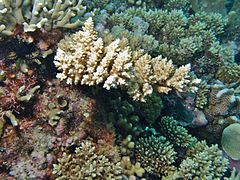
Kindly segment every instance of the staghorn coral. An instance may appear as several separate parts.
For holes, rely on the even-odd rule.
[[[148,136],[150,137],[143,138],[143,137],[136,141],[135,146],[135,151],[136,161],[140,163],[143,168],[149,173],[158,176],[166,175],[172,172],[176,168],[173,166],[174,160],[175,162],[176,156],[175,158],[176,153],[174,150],[172,145],[167,141],[165,137],[161,136],[157,137],[158,136]]]
[[[159,122],[161,134],[166,137],[167,137],[168,141],[169,141],[174,145],[180,147],[190,147],[194,145],[197,141],[197,139],[189,134],[185,128],[179,125],[178,126],[178,121],[177,121],[172,117],[163,116]]]
[[[154,58],[147,54],[143,54],[141,50],[131,53],[129,46],[123,47],[120,46],[120,40],[118,39],[114,41],[104,48],[103,41],[101,38],[97,38],[92,18],[89,18],[84,24],[83,31],[80,31],[60,41],[58,50],[54,62],[56,66],[61,72],[56,75],[61,80],[67,80],[67,84],[77,84],[79,83],[91,86],[103,83],[103,87],[107,89],[119,87],[117,86],[125,87],[134,100],[138,100],[145,101],[145,97],[153,93],[153,86],[156,86],[157,91],[160,93],[167,93],[172,90],[183,91],[186,86],[190,83],[189,75],[190,68],[190,64],[180,67],[176,69],[173,65],[171,60],[158,56]],[[198,85],[199,81],[197,78],[192,81]],[[192,87],[193,92],[197,87]]]
[[[111,153],[110,155],[109,152],[99,152],[99,146],[88,140],[84,140],[79,147],[77,147],[74,154],[69,154],[65,152],[63,153],[62,157],[58,160],[58,164],[54,164],[54,168],[53,172],[56,176],[56,179],[96,179],[103,180],[118,179],[122,179],[122,170],[119,157],[111,157]]]
[[[132,82],[130,82],[129,93],[133,98],[135,100],[145,101],[145,97],[153,93],[154,87],[158,93],[167,93],[172,90],[175,90],[180,92],[184,91],[184,90],[191,81],[189,74],[190,68],[190,64],[185,65],[180,67],[176,69],[170,59],[168,62],[167,58],[163,58],[162,56],[158,56],[153,58],[148,54],[143,54],[142,51],[136,51],[133,55],[133,62],[134,72],[136,80]],[[192,85],[194,85],[188,89],[194,91],[198,89],[193,86],[197,84],[201,81],[198,79],[192,80]]]

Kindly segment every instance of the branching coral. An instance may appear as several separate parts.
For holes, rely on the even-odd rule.
[[[218,79],[225,83],[233,83],[239,81],[240,77],[240,65],[239,65],[235,63],[229,63],[231,64],[227,64],[219,68],[219,69],[216,74]]]
[[[219,14],[213,13],[209,14],[205,13],[197,13],[189,16],[189,11],[185,12],[183,7],[179,9],[178,8],[169,10],[158,9],[152,10],[148,10],[144,8],[130,8],[123,12],[113,14],[108,20],[111,25],[115,25],[122,24],[127,29],[133,31],[134,27],[131,23],[136,16],[140,18],[144,21],[149,24],[148,34],[153,35],[159,42],[159,48],[158,52],[165,57],[173,60],[174,64],[181,65],[188,63],[191,63],[198,75],[215,75],[219,67],[223,65],[225,61],[232,61],[234,56],[234,52],[220,45],[217,38],[224,30],[227,21]],[[178,1],[172,1],[172,3],[178,4]]]
[[[201,110],[207,105],[208,101],[208,96],[210,89],[208,88],[210,88],[208,84],[207,85],[206,81],[202,81],[199,86],[197,93],[196,100],[195,99],[196,103],[196,108]]]
[[[175,145],[181,147],[190,147],[197,142],[197,139],[189,134],[185,128],[177,124],[179,123],[172,117],[168,117],[164,116],[165,117],[162,117],[159,123],[161,132],[165,137],[167,137],[170,142]]]
[[[10,0],[2,0],[0,3],[0,35],[13,35],[15,29],[17,25],[23,26],[23,32],[32,32],[42,28],[47,31],[49,31],[54,28],[72,28],[77,27],[80,23],[79,19],[74,23],[70,22],[71,18],[75,16],[80,15],[84,12],[84,8],[81,4],[82,0],[73,0],[69,1],[53,0],[55,1],[45,0],[42,1],[38,0],[31,1],[17,0],[18,1]]]
[[[113,26],[110,32],[106,34],[106,33],[100,35],[103,36],[104,43],[108,44],[118,38],[123,39],[121,38],[125,38],[127,39],[125,40],[130,42],[125,42],[130,46],[132,50],[143,49],[144,49],[145,52],[152,52],[156,51],[158,46],[158,42],[152,35],[148,35],[143,32],[139,29],[140,27],[139,26],[134,29],[134,31],[129,31],[122,26],[123,25],[119,25],[117,26]],[[137,19],[137,17],[134,18],[133,22],[141,24],[141,29],[143,25],[142,26],[141,18]],[[141,21],[139,22],[135,22],[136,21]],[[137,26],[139,24],[135,25]]]
[[[170,59],[169,61],[161,56],[158,56],[154,58],[147,54],[143,54],[141,50],[131,53],[129,46],[121,47],[119,39],[115,40],[106,47],[104,47],[102,38],[97,38],[92,18],[89,18],[85,23],[83,27],[83,31],[80,31],[66,38],[59,43],[59,47],[54,62],[58,69],[63,72],[57,74],[57,77],[61,80],[67,79],[67,84],[77,84],[79,83],[89,85],[89,86],[103,83],[103,87],[107,89],[119,87],[125,87],[134,100],[138,100],[145,101],[145,97],[152,93],[154,84],[159,93],[167,93],[172,90],[183,91],[186,85],[190,83],[189,77],[190,65],[188,64],[177,69],[176,70]],[[200,83],[197,79],[193,82]]]
[[[180,177],[184,179],[193,179],[197,178],[202,179],[219,179],[223,176],[226,171],[228,163],[227,159],[222,157],[222,151],[218,149],[217,145],[213,145],[210,147],[208,147],[205,141],[201,141],[203,142],[198,142],[194,147],[188,150],[186,159],[181,162],[178,172]]]
[[[171,60],[168,61],[167,58],[163,58],[162,56],[158,56],[154,58],[147,54],[144,54],[140,51],[135,51],[133,57],[133,62],[134,72],[136,80],[130,84],[129,92],[134,100],[138,100],[145,101],[144,98],[153,92],[155,87],[158,93],[167,93],[172,90],[176,90],[177,91],[182,92],[190,82],[190,78],[189,74],[190,68],[190,64],[185,65],[180,67],[176,70]],[[193,79],[193,85],[199,84],[200,80],[198,79]],[[192,87],[192,91],[196,91],[196,88]]]
[[[119,158],[115,157],[111,157],[111,153],[108,155],[106,154],[110,152],[100,153],[98,147],[92,142],[87,140],[81,143],[80,147],[77,147],[74,154],[68,154],[65,152],[63,153],[62,158],[58,159],[59,164],[54,164],[54,169],[53,173],[56,175],[56,179],[90,179],[103,180],[118,179],[122,179],[122,170]]]
[[[115,87],[118,85],[122,85],[126,84],[125,79],[129,79],[131,76],[126,71],[131,67],[132,63],[130,63],[130,51],[128,47],[120,48],[119,45],[120,40],[118,39],[113,42],[108,46],[104,50],[103,41],[101,38],[97,38],[96,33],[94,30],[92,18],[89,18],[85,23],[83,27],[83,31],[80,31],[66,38],[59,43],[59,47],[54,62],[58,69],[64,72],[58,73],[57,77],[61,80],[67,79],[67,84],[76,84],[80,83],[82,84],[93,85],[98,84],[104,82],[103,88],[110,89],[110,87]]]
[[[176,153],[174,150],[172,145],[162,136],[156,137],[158,136],[150,136],[145,138],[141,138],[136,142],[135,151],[136,159],[147,172],[158,176],[166,175],[172,172],[175,168],[173,165],[174,161],[175,161],[176,157],[175,158]]]

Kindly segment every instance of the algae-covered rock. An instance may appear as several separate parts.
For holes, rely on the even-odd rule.
[[[234,123],[225,128],[222,134],[222,138],[221,140],[222,146],[224,150],[232,159],[236,160],[240,160],[240,124],[238,123]]]

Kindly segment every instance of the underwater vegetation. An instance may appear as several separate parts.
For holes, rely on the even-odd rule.
[[[92,0],[0,0],[0,179],[29,179],[112,180],[221,180],[234,180],[240,178],[240,36],[240,2],[234,0]]]

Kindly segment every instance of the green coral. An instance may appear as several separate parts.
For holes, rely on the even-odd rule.
[[[208,101],[208,95],[210,91],[208,84],[207,85],[206,81],[202,81],[199,86],[196,97],[196,105],[195,105],[197,109],[200,109],[201,110],[207,105]]]
[[[88,140],[84,140],[79,147],[77,147],[74,154],[69,154],[65,152],[63,153],[62,157],[58,160],[58,164],[54,164],[53,172],[56,176],[56,180],[67,179],[81,179],[85,180],[92,179],[101,180],[122,179],[122,170],[120,162],[120,159],[116,159],[110,156],[110,152],[108,156],[106,151],[102,155],[97,146],[92,142]]]
[[[161,98],[158,94],[154,93],[147,98],[145,103],[141,102],[133,102],[134,108],[134,113],[138,115],[142,121],[143,120],[146,121],[149,125],[153,125],[156,121],[157,119],[160,115],[163,108],[163,103]]]
[[[165,5],[164,3],[164,8],[169,9],[167,10],[174,9],[180,9],[189,10],[190,6],[188,5],[190,5],[188,0],[166,0],[164,1]]]
[[[171,172],[174,171],[175,167],[174,168],[173,164],[175,161],[176,157],[176,153],[173,148],[173,145],[172,145],[167,141],[165,137],[161,136],[148,136],[150,137],[141,138],[136,142],[135,149],[135,153],[136,159],[147,172],[154,175],[159,176],[166,175]]]
[[[119,25],[117,26],[113,26],[110,33],[102,35],[105,43],[108,44],[114,40],[118,38],[123,39],[121,38],[126,38],[125,41],[125,42],[127,45],[128,43],[132,50],[144,49],[146,53],[147,52],[151,52],[156,51],[156,50],[158,46],[158,42],[152,35],[148,35],[143,32],[139,32],[135,31],[134,32],[126,30],[123,25]]]
[[[203,12],[197,13],[189,16],[183,9],[178,9],[166,10],[162,9],[148,10],[144,8],[130,8],[123,12],[113,14],[109,19],[109,24],[114,25],[122,24],[127,29],[133,31],[134,27],[132,23],[134,17],[140,17],[144,21],[149,24],[148,34],[153,35],[159,42],[159,46],[158,53],[162,54],[163,56],[173,60],[174,63],[178,65],[182,65],[186,63],[191,63],[195,68],[198,75],[214,76],[219,67],[223,66],[225,61],[233,61],[234,57],[234,52],[222,46],[217,39],[222,32],[223,32],[227,22],[220,14],[212,13],[207,14]]]
[[[224,129],[222,135],[221,142],[223,149],[231,158],[235,160],[239,160],[240,158],[240,124],[238,123],[233,123]]]
[[[161,134],[163,134],[163,136],[167,137],[168,141],[169,141],[173,144],[180,147],[190,147],[195,143],[197,142],[197,139],[189,134],[185,128],[179,125],[178,121],[177,121],[172,117],[163,116],[159,122]]]
[[[190,148],[187,152],[187,157],[180,165],[178,172],[180,178],[187,179],[219,179],[223,176],[227,169],[228,161],[226,158],[223,158],[222,151],[218,149],[217,145],[212,145],[211,147],[207,146],[206,141],[202,141],[197,143],[194,147]]]
[[[235,63],[230,63],[220,67],[219,70],[218,70],[216,75],[218,79],[225,83],[229,83],[227,84],[233,83],[239,81],[240,77],[240,65],[238,65]]]

